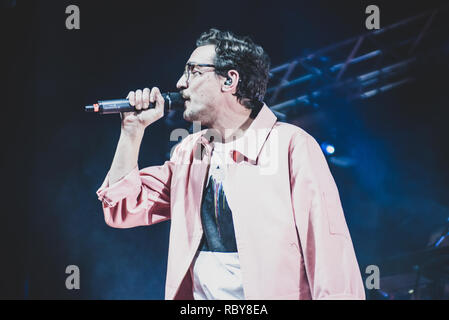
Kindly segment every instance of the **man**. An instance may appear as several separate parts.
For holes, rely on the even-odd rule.
[[[188,121],[199,121],[208,128],[188,136],[176,146],[169,161],[160,166],[153,166],[139,170],[137,163],[139,147],[146,127],[164,115],[163,100],[158,88],[139,90],[128,95],[129,101],[139,111],[122,114],[121,134],[111,168],[97,194],[102,202],[106,223],[112,227],[125,228],[152,224],[171,219],[170,237],[166,286],[166,299],[364,299],[365,295],[357,260],[341,206],[337,189],[324,157],[316,141],[299,127],[278,121],[270,109],[262,102],[268,82],[269,58],[261,47],[253,43],[251,39],[238,37],[229,32],[212,29],[200,36],[177,86],[186,100],[183,116]],[[156,102],[156,109],[148,109],[149,102]]]

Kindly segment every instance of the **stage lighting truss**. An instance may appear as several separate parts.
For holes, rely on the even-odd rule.
[[[312,53],[300,57],[271,69],[269,86],[265,100],[272,110],[282,117],[287,119],[293,108],[301,105],[317,107],[319,98],[337,94],[349,100],[369,98],[415,80],[415,75],[412,66],[421,61],[428,62],[436,57],[447,60],[447,48],[443,49],[443,44],[448,45],[446,20],[449,20],[448,11],[449,6],[446,5],[403,20],[378,30],[373,30],[352,38],[329,46]]]

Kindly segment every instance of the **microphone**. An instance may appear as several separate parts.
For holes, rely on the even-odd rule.
[[[85,106],[85,112],[92,112],[100,114],[109,114],[125,112],[137,111],[134,106],[131,106],[128,99],[118,99],[114,100],[105,100],[99,101],[95,104]],[[165,101],[164,107],[164,111],[167,112],[171,110],[184,110],[184,103],[185,101],[181,94],[177,92],[170,92],[166,93],[161,93]],[[155,103],[150,103],[148,108],[155,108]]]

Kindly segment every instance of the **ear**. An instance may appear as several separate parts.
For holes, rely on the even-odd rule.
[[[232,69],[228,71],[227,76],[228,77],[223,77],[222,82],[222,90],[223,92],[227,92],[232,91],[230,92],[235,93],[237,89],[237,86],[239,82],[240,78],[238,71]]]

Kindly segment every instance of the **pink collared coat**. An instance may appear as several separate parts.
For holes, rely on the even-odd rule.
[[[237,139],[224,185],[229,206],[232,211],[236,240],[241,266],[243,286],[246,299],[365,299],[365,293],[360,272],[340,201],[337,188],[326,161],[317,142],[303,130],[296,126],[278,121],[272,111],[265,104],[241,139]],[[193,299],[191,278],[189,270],[203,234],[200,213],[202,194],[208,171],[209,162],[213,144],[209,139],[210,130],[204,130],[185,137],[176,147],[169,161],[160,166],[152,166],[139,170],[137,166],[120,180],[109,186],[108,174],[96,194],[102,203],[106,223],[111,227],[126,228],[153,224],[171,219],[165,299]]]

